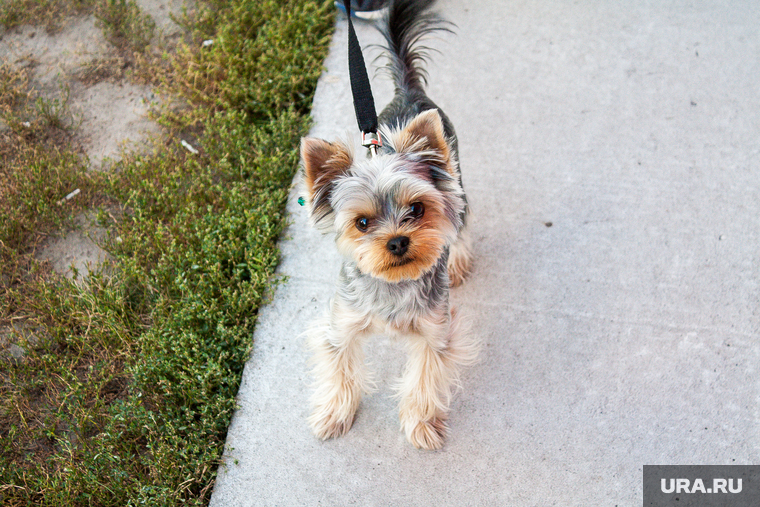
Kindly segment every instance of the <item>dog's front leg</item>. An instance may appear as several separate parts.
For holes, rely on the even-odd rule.
[[[351,428],[362,392],[367,390],[368,380],[364,365],[363,340],[370,330],[372,321],[369,316],[356,312],[339,299],[335,299],[332,304],[331,314],[328,323],[310,330],[310,346],[313,351],[314,368],[312,372],[315,379],[315,391],[312,397],[312,411],[309,422],[314,434],[322,440],[343,435]]]
[[[407,334],[407,345],[409,356],[405,372],[399,387],[399,394],[401,401],[399,414],[402,428],[409,442],[419,448],[432,450],[442,448],[446,434],[449,409],[453,387],[457,385],[462,367],[473,363],[477,358],[479,347],[466,328],[457,317],[455,311],[450,314],[446,311],[444,315],[434,315],[421,320],[415,330]]]

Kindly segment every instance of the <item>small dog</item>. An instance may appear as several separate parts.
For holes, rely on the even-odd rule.
[[[410,356],[399,388],[401,426],[408,440],[419,449],[441,449],[445,438],[452,387],[456,385],[461,368],[475,361],[479,348],[449,304],[449,286],[459,285],[470,272],[472,257],[466,226],[468,209],[460,177],[456,134],[449,120],[424,93],[426,75],[420,63],[427,57],[419,39],[436,30],[447,30],[444,20],[427,10],[433,2],[422,0],[396,0],[391,3],[383,32],[387,42],[388,66],[395,83],[395,96],[379,117],[382,148],[374,158],[356,157],[349,145],[312,138],[301,139],[301,156],[308,207],[312,224],[318,229],[335,232],[338,250],[345,258],[339,275],[339,286],[325,323],[311,329],[310,344],[314,352],[316,391],[312,397],[313,411],[308,421],[316,436],[323,439],[344,435],[352,425],[362,392],[372,384],[364,370],[363,339],[380,331],[404,339]]]

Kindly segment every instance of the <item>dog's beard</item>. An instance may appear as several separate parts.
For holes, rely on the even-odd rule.
[[[431,270],[443,253],[447,242],[446,234],[442,231],[434,228],[421,227],[414,231],[405,235],[409,238],[409,248],[402,256],[395,255],[388,250],[387,243],[396,234],[379,232],[368,235],[357,236],[353,231],[340,235],[337,239],[337,245],[341,253],[354,260],[358,268],[361,272],[388,282],[395,283],[404,280],[415,280]]]

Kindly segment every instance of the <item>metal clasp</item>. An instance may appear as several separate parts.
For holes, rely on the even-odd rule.
[[[382,142],[380,137],[377,133],[369,132],[362,132],[362,146],[363,146],[369,149],[372,156],[377,156],[378,152],[378,148],[382,147]]]

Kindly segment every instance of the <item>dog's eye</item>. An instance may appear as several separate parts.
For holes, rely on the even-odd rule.
[[[423,203],[419,202],[414,202],[416,203],[412,203],[410,209],[410,213],[413,218],[417,219],[421,218],[424,214],[424,207]]]
[[[357,219],[355,223],[358,230],[362,232],[366,232],[369,226],[369,221],[366,217],[361,217]]]

